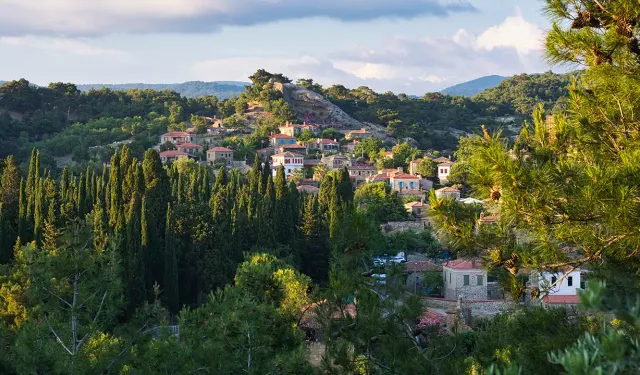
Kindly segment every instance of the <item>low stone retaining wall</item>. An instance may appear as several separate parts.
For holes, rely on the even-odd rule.
[[[461,304],[463,308],[470,308],[471,312],[474,317],[490,317],[502,312],[515,308],[517,306],[511,301],[506,300],[482,300],[478,301],[472,300],[462,300]],[[428,307],[438,308],[446,310],[455,309],[458,302],[455,300],[431,297],[423,297]]]
[[[385,233],[389,233],[399,231],[413,230],[418,231],[423,231],[425,228],[425,221],[407,221],[403,222],[390,222],[381,225],[381,230]]]

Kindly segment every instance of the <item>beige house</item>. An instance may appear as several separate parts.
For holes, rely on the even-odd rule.
[[[317,133],[318,129],[316,126],[304,124],[292,124],[288,123],[285,125],[279,127],[280,133],[293,137],[297,137],[302,131],[306,130],[310,130],[315,133]]]
[[[366,128],[360,128],[362,129],[351,131],[352,132],[347,132],[345,136],[347,140],[356,139],[358,138],[363,140],[367,138],[371,137],[374,135],[372,133],[366,130]]]
[[[414,175],[403,173],[398,173],[390,176],[389,181],[392,190],[402,193],[407,190],[414,191],[420,191],[420,178]]]
[[[429,205],[425,203],[421,200],[422,201],[415,202],[411,202],[404,205],[405,209],[407,210],[408,214],[416,218],[421,218],[425,217],[430,207]]]
[[[321,158],[321,162],[326,165],[329,169],[330,170],[341,169],[342,167],[350,165],[350,159],[342,155],[336,154],[337,155],[324,156]]]
[[[317,138],[314,140],[307,143],[307,147],[310,153],[313,150],[318,150],[322,152],[331,153],[338,153],[341,148],[340,143],[335,140]]]
[[[179,159],[184,158],[188,158],[188,154],[182,151],[174,150],[167,150],[169,151],[164,151],[159,154],[161,162],[166,164],[167,163],[173,162]]]
[[[364,164],[359,165],[352,165],[347,167],[349,174],[351,178],[356,184],[356,185],[367,180],[368,178],[377,174],[377,170],[376,166],[372,165]]]
[[[186,143],[192,141],[192,137],[189,133],[180,131],[171,131],[161,135],[161,144],[168,142],[175,144]]]
[[[494,278],[488,278],[487,271],[483,269],[481,259],[477,258],[462,258],[445,262],[443,266],[444,298],[454,300],[460,299],[465,300],[485,300],[502,298],[502,294],[497,282]]]
[[[214,148],[207,150],[207,163],[211,164],[222,163],[226,165],[231,165],[233,161],[233,150],[223,147],[214,147]]]
[[[444,187],[446,188],[442,188],[435,191],[436,198],[441,199],[451,198],[452,197],[456,199],[456,200],[460,200],[460,190],[457,189],[452,187]]]
[[[203,151],[203,146],[196,144],[191,143],[189,142],[185,142],[187,143],[182,143],[177,145],[177,150],[184,152],[191,155],[194,155]]]

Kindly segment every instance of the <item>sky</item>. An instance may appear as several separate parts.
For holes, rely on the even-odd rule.
[[[341,84],[349,88],[365,85],[379,92],[389,91],[419,95],[490,74],[508,75],[549,71],[551,67],[544,61],[542,50],[544,34],[549,25],[541,11],[543,3],[539,0],[0,0],[0,81],[24,78],[41,85],[56,81],[80,83],[172,83],[195,80],[208,81],[247,81],[247,77],[260,68],[292,78],[311,78],[325,86]]]

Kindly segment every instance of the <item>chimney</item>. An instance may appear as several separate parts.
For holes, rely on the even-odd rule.
[[[402,167],[398,167],[397,169],[398,173],[403,173],[403,168]]]

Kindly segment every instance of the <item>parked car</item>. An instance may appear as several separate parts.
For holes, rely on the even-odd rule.
[[[390,258],[390,261],[397,264],[406,262],[406,257],[404,252],[400,252],[395,256]]]
[[[376,285],[386,285],[386,274],[373,274],[371,277],[374,281]]]

